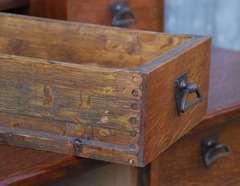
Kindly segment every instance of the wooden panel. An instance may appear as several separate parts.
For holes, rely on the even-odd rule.
[[[103,139],[106,135],[110,139],[111,129],[118,129],[113,133],[118,137],[117,133],[123,131],[130,137],[131,130],[138,134],[140,121],[138,114],[140,110],[133,110],[130,105],[139,100],[139,97],[134,97],[131,92],[137,88],[132,79],[131,73],[113,72],[104,72],[103,74],[99,71],[89,71],[86,69],[75,68],[53,64],[42,63],[39,61],[21,58],[8,57],[1,54],[1,100],[1,111],[24,115],[32,116],[54,120],[48,123],[41,123],[44,132],[52,125],[52,130],[56,130],[57,135],[45,133],[33,126],[37,125],[30,118],[26,118],[32,122],[21,124],[21,120],[15,119],[17,122],[5,124],[13,127],[19,125],[28,125],[32,126],[27,130],[9,129],[5,127],[1,127],[1,141],[10,144],[22,145],[28,147],[78,155],[85,157],[90,157],[89,153],[94,154],[98,151],[101,155],[103,149],[107,150],[100,160],[106,156],[112,156],[113,150],[123,158],[125,153],[129,154],[124,161],[128,163],[128,159],[134,154],[136,155],[138,148],[131,150],[129,146],[113,146],[107,143],[96,143],[92,137],[95,136],[93,126],[107,130],[101,133]],[[82,152],[75,152],[72,143],[74,138],[81,138],[84,143]],[[90,134],[82,134],[71,135],[70,131],[78,128],[82,125],[86,127]],[[123,86],[122,82],[126,82],[130,74],[130,81]],[[107,88],[113,91],[105,93]],[[132,122],[131,118],[135,118],[136,122]],[[65,122],[59,125],[57,121]],[[9,134],[16,134],[14,138]],[[29,130],[34,129],[40,133]],[[105,80],[101,84],[101,78]],[[60,138],[60,134],[65,134]],[[115,140],[110,140],[115,144]],[[99,144],[103,148],[98,148]],[[134,85],[131,89],[131,84]]]
[[[0,52],[10,54],[37,58],[49,60],[54,60],[66,62],[85,64],[89,66],[97,66],[110,68],[136,68],[144,64],[149,62],[160,55],[165,53],[180,44],[188,40],[191,37],[185,36],[179,36],[163,34],[158,33],[133,31],[107,27],[93,26],[95,25],[78,24],[49,20],[33,19],[25,17],[9,16],[9,14],[1,14],[0,19],[2,25],[0,29],[0,40],[1,44],[0,48]],[[28,29],[25,29],[24,25],[28,25]]]
[[[63,153],[114,162],[143,166],[149,162],[162,151],[199,122],[205,113],[207,100],[208,78],[208,68],[210,48],[210,39],[206,37],[181,36],[106,27],[57,21],[5,14],[1,14],[0,19],[3,25],[0,29],[0,60],[0,90],[1,94],[0,107],[2,118],[0,130],[2,142],[9,144]],[[179,119],[176,113],[176,107],[174,101],[174,79],[186,71],[190,74],[190,81],[197,81],[202,90],[204,102],[198,110]],[[81,139],[81,149],[77,151],[73,144],[75,139]],[[153,110],[157,111],[162,120],[156,117],[152,120]],[[153,132],[158,132],[156,138],[152,138]],[[155,87],[158,92],[165,91],[161,94],[155,94]],[[174,126],[178,123],[183,123],[179,128]],[[171,125],[166,125],[166,121],[170,121]],[[162,108],[158,107],[157,103],[161,103]],[[146,113],[143,109],[147,103]],[[187,122],[187,117],[193,118]],[[148,139],[150,135],[154,142]],[[173,86],[168,86],[171,81]],[[145,112],[147,115],[145,123]],[[169,137],[164,140],[165,135]],[[29,29],[25,29],[26,24]]]
[[[68,20],[78,21],[83,22],[97,24],[108,25],[112,25],[112,17],[110,8],[110,4],[116,0],[104,0],[100,1],[96,0],[90,0],[86,1],[82,0],[68,0]],[[156,31],[163,31],[163,6],[164,0],[147,0],[149,1],[141,0],[130,0],[128,5],[133,11],[137,17],[137,24],[127,25],[123,27],[138,29]]]
[[[0,11],[12,9],[17,8],[23,7],[28,5],[29,4],[29,0],[0,0]]]
[[[111,69],[82,66],[77,64],[57,62],[46,60],[31,58],[29,57],[37,57],[41,58],[44,55],[38,53],[51,51],[51,48],[46,50],[44,40],[48,40],[52,38],[56,45],[50,46],[58,48],[63,41],[61,36],[67,34],[70,27],[81,30],[81,26],[76,24],[67,23],[65,24],[32,19],[3,14],[1,17],[3,23],[3,40],[7,38],[10,39],[1,51],[8,54],[0,54],[1,61],[0,66],[1,91],[0,108],[2,113],[0,130],[1,142],[8,144],[69,154],[84,157],[116,162],[124,162],[128,164],[130,158],[133,164],[138,164],[138,153],[139,147],[138,142],[140,130],[141,89],[139,88],[142,82],[142,78],[138,71],[134,71],[125,69]],[[33,47],[32,51],[37,53],[32,56],[27,53],[27,57],[7,55],[10,54],[21,55],[25,51],[29,51],[28,47]],[[82,144],[79,150],[74,147],[73,142],[76,139],[80,139]],[[31,36],[24,31],[19,33],[25,25],[30,26]],[[86,26],[87,31],[92,30],[93,35],[98,32],[91,26]],[[68,53],[64,61],[71,62],[72,55]],[[23,44],[25,40],[31,40],[31,45]],[[42,50],[35,50],[34,46],[38,47],[42,45]],[[95,47],[94,43],[90,43],[88,48]],[[46,27],[46,23],[50,31],[50,35]],[[87,38],[81,34],[77,34],[82,35],[80,39]],[[69,44],[74,43],[74,40],[70,40]],[[18,29],[18,34],[12,34]],[[7,37],[9,36],[14,38],[12,40]],[[59,25],[59,29],[56,29],[56,25]],[[84,30],[83,25],[82,32],[87,33]],[[123,31],[126,36],[127,31]],[[11,25],[16,29],[12,29]],[[41,36],[45,33],[45,37]],[[57,40],[56,33],[59,38]],[[72,36],[74,38],[70,33],[68,37]],[[17,41],[14,37],[18,37]],[[58,52],[54,55],[57,56]]]
[[[234,51],[218,48],[213,48],[213,49],[211,69],[210,87],[211,87],[209,94],[209,102],[208,107],[209,113],[236,105],[240,105],[240,88],[239,84],[240,76],[240,52]]]
[[[88,168],[95,168],[94,165],[104,165],[104,162],[90,160],[52,153],[22,148],[0,145],[0,147],[5,153],[0,153],[0,172],[1,182],[5,179],[11,179],[12,184],[20,185],[20,181],[25,185],[38,185],[37,182],[46,183],[53,180],[53,179],[57,181],[66,178],[70,176],[82,174]],[[224,84],[210,84],[209,103],[212,107],[216,108],[217,112],[211,111],[211,115],[205,118],[206,119],[197,126],[210,127],[224,123],[224,125],[228,125],[229,120],[231,120],[240,114],[239,106],[235,107],[231,107],[231,105],[223,105],[223,107],[228,107],[228,109],[223,109],[221,112],[221,107],[217,108],[218,104],[225,99],[218,96],[219,100],[217,100],[212,96],[227,91],[223,85]],[[219,70],[221,70],[222,75],[231,70],[235,71],[235,66],[229,66],[227,65],[230,60],[233,60],[232,63],[237,65],[239,60],[237,51],[233,53],[230,51],[213,47],[212,56],[212,66],[218,68],[212,68],[210,76],[210,83],[214,79],[218,79]],[[108,173],[114,174],[112,169],[107,168],[97,170],[76,178],[64,181],[67,184],[73,180],[79,181],[78,183],[91,180],[98,175],[101,180],[106,178],[111,179],[114,177],[109,177]],[[130,166],[126,169],[120,169],[122,170],[117,172],[121,180],[123,177],[121,172],[128,173],[133,181],[139,177],[140,181],[134,185],[138,186],[143,183],[149,183],[149,179],[145,169],[143,168],[136,174],[129,173]],[[233,86],[234,79],[228,79],[226,86]],[[216,56],[228,56],[231,52],[231,58],[219,58]],[[238,185],[238,180],[231,181],[231,185]],[[155,176],[154,180],[158,178],[158,172],[155,171],[153,176]],[[202,128],[198,129],[196,127],[192,130],[195,134],[197,130],[203,130]],[[76,166],[80,168],[77,171],[72,168]],[[69,166],[63,166],[67,160]],[[234,106],[235,102],[233,100],[230,102]],[[240,98],[236,95],[233,99],[237,99]],[[29,180],[34,180],[34,182],[25,182]],[[28,176],[24,176],[26,171]],[[34,171],[40,169],[43,171]],[[16,174],[18,179],[14,178]],[[131,169],[131,170],[136,172],[135,169]],[[224,70],[229,67],[231,69]],[[170,156],[166,150],[166,154]],[[12,164],[8,163],[12,161]],[[213,97],[215,101],[212,100]],[[53,164],[52,162],[57,162]]]
[[[146,86],[146,112],[144,140],[145,151],[144,156],[144,164],[148,163],[155,157],[165,150],[169,146],[182,136],[188,131],[199,123],[206,114],[207,108],[209,77],[210,56],[211,50],[211,40],[209,38],[197,44],[196,41],[189,41],[174,49],[174,57],[169,54],[169,58],[165,57],[157,59],[152,63],[145,65],[146,69],[150,72],[147,76],[148,82]],[[179,117],[176,110],[174,83],[177,77],[184,73],[188,73],[188,82],[193,82],[197,83],[202,93],[203,102],[197,104]]]
[[[82,124],[68,123],[63,121],[59,121],[51,120],[44,118],[33,117],[13,114],[6,113],[0,112],[0,125],[4,127],[8,127],[16,129],[28,130],[33,131],[37,131],[43,133],[48,133],[61,136],[66,136],[97,141],[98,142],[103,142],[111,144],[121,145],[125,146],[129,146],[129,144],[135,144],[135,148],[139,148],[138,141],[140,134],[136,134],[133,136],[129,135],[129,132],[121,131],[110,129],[98,127],[90,126]]]
[[[67,8],[68,0],[30,0],[30,4],[29,7],[25,10],[21,11],[21,13],[22,13],[33,16],[48,18],[51,18],[63,20],[67,20]]]
[[[151,173],[151,186],[158,185],[179,185],[179,182],[186,186],[191,185],[217,185],[232,185],[237,186],[239,181],[240,170],[238,169],[240,160],[236,155],[239,150],[239,144],[232,141],[234,140],[238,141],[239,137],[234,137],[235,131],[239,131],[240,105],[239,106],[240,94],[234,94],[232,87],[235,87],[235,91],[238,91],[238,87],[235,86],[239,76],[238,69],[240,60],[240,56],[239,52],[213,47],[210,76],[209,98],[208,105],[208,116],[198,125],[185,136],[174,144],[151,163],[152,168]],[[228,144],[229,140],[234,144],[233,148],[234,148],[233,156],[230,161],[228,158],[217,161],[213,165],[209,170],[205,169],[200,154],[200,138],[204,135],[220,132],[220,136],[222,131],[228,131],[228,126],[231,131],[223,133],[229,136],[221,137],[221,142]],[[233,158],[236,164],[232,163],[228,164],[227,162],[232,161]],[[225,163],[228,167],[223,168]],[[190,151],[191,155],[185,153]],[[216,182],[211,182],[212,178]],[[226,176],[223,175],[225,170]],[[224,139],[228,138],[228,142]],[[187,176],[191,174],[193,176]]]
[[[141,89],[139,88],[142,82],[141,76],[138,72],[125,69],[105,69],[93,67],[82,66],[77,64],[56,62],[47,60],[1,54],[0,73],[1,84],[0,93],[1,91],[0,110],[7,116],[1,118],[1,142],[21,146],[64,153],[78,156],[117,162],[124,162],[128,164],[129,159],[133,159],[135,164],[138,164],[137,154],[139,149],[138,144],[140,119]],[[20,55],[32,47],[33,57],[41,57],[45,54],[38,53],[51,51],[50,56],[57,56],[61,52],[60,42],[64,43],[61,37],[68,33],[68,29],[81,30],[81,26],[76,24],[55,22],[24,18],[4,15],[0,17],[4,26],[2,28],[3,39],[14,37],[18,37],[18,39],[9,40],[5,46],[10,46],[1,48],[3,53]],[[80,152],[76,150],[73,145],[73,141],[79,137],[83,144]],[[57,42],[50,47],[60,49],[56,53],[50,48],[43,48],[46,46],[44,40],[50,41],[52,37],[52,42]],[[63,61],[71,62],[72,55],[68,53]],[[92,30],[93,34],[97,32],[94,27],[86,25],[87,31]],[[69,44],[75,43],[73,35],[69,34],[70,39]],[[31,40],[31,45],[24,44],[25,40]],[[26,24],[30,29],[21,31]],[[88,38],[79,33],[76,37],[82,35],[80,39]],[[124,136],[128,136],[123,143],[122,139]],[[88,47],[95,46],[94,43],[90,43]],[[133,91],[138,92],[137,96],[132,94]],[[84,130],[86,132],[74,132],[74,131]],[[82,27],[82,31],[84,34],[86,30]],[[15,115],[24,115],[25,117],[21,117]],[[28,53],[24,55],[32,57]],[[81,46],[88,42],[84,41]],[[116,142],[118,137],[120,143]],[[29,35],[28,30],[33,34]],[[11,34],[17,30],[16,34]],[[133,109],[131,104],[135,104]],[[34,46],[38,47],[41,49],[34,48]],[[11,24],[15,29],[10,26]]]
[[[125,72],[114,71],[104,72],[87,69],[75,68],[42,62],[28,59],[11,57],[1,55],[1,71],[0,75],[1,79],[1,111],[46,118],[94,126],[98,126],[102,124],[106,127],[130,131],[138,127],[136,122],[135,127],[129,122],[129,118],[138,115],[139,110],[135,110],[131,109],[131,104],[138,101],[141,96],[140,91],[138,96],[133,96],[131,92],[135,89],[139,90],[138,86],[132,80],[133,74]],[[138,77],[140,82],[141,78],[137,73],[133,73]]]
[[[107,165],[104,162],[68,156],[60,154],[23,148],[13,147],[5,145],[0,145],[1,150],[0,157],[0,185],[17,186],[34,185],[32,186],[40,185],[53,182],[71,177],[85,173],[96,168]]]
[[[75,21],[87,23],[106,25],[112,26],[112,17],[110,8],[110,4],[116,0],[104,0],[100,1],[94,0],[87,0],[89,1],[81,0],[31,0],[30,7],[26,10],[19,13],[21,13],[41,17],[58,19]],[[125,27],[137,29],[149,30],[154,31],[163,31],[164,1],[162,0],[152,0],[148,1],[140,0],[132,0],[128,2],[130,6],[137,16],[138,20],[136,24],[130,25],[126,25]]]
[[[197,185],[201,186],[210,185],[238,185],[240,172],[240,140],[239,136],[240,128],[240,118],[237,120],[228,122],[218,126],[214,127],[208,128],[199,132],[194,132],[189,135],[184,136],[183,138],[170,147],[167,151],[163,153],[155,160],[151,163],[152,167],[151,172],[151,186],[162,186],[160,185],[169,186],[179,185],[193,186]],[[201,138],[212,134],[219,134],[220,137],[219,142],[227,144],[231,147],[232,153],[230,156],[216,160],[208,169],[205,167],[201,156],[200,146],[200,142]]]

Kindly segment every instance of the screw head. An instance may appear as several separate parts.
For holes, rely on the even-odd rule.
[[[138,106],[136,103],[133,103],[131,106],[131,107],[133,110],[137,110]]]
[[[81,150],[82,142],[81,140],[77,139],[76,138],[73,142],[74,148],[76,151],[80,151]]]
[[[138,91],[137,90],[133,90],[132,93],[133,96],[137,96],[138,95]]]
[[[134,137],[137,135],[137,132],[135,131],[131,131],[130,134],[133,138]]]
[[[130,121],[132,124],[136,124],[137,122],[137,118],[133,117],[132,118],[131,116]]]

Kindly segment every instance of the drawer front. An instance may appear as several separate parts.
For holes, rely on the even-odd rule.
[[[112,26],[112,16],[110,7],[111,3],[117,2],[117,0],[81,0],[31,0],[31,3],[28,9],[25,13],[31,15],[42,17],[68,20],[96,24],[107,25]],[[133,11],[137,18],[137,23],[124,25],[124,27],[138,29],[157,31],[163,31],[163,13],[164,15],[163,6],[163,0],[158,1],[154,0],[147,0],[149,1],[141,0],[130,0],[127,5]],[[131,18],[130,16],[126,18],[127,19]]]
[[[148,163],[156,157],[167,148],[200,122],[207,113],[209,78],[209,71],[211,47],[211,40],[207,40],[207,41],[191,47],[190,49],[184,48],[184,44],[186,48],[192,42],[182,44],[183,48],[176,48],[170,51],[177,55],[172,59],[172,55],[160,57],[154,61],[158,64],[149,64],[146,65],[150,72],[147,74],[146,97],[146,109],[144,141],[145,145],[144,160],[144,164]],[[178,116],[176,103],[177,101],[176,97],[179,93],[174,86],[178,77],[185,73],[188,75],[187,82],[191,84],[194,83],[198,87],[201,94],[202,101],[195,104],[184,112],[179,114]],[[188,95],[187,104],[194,102],[197,98],[197,92]],[[180,100],[183,105],[184,96]],[[155,66],[151,69],[151,66],[151,65]],[[186,95],[187,90],[183,95]]]
[[[97,24],[108,25],[112,25],[112,18],[111,11],[110,7],[111,3],[118,2],[115,0],[101,0],[103,1],[95,0],[86,1],[84,0],[76,1],[68,1],[68,19],[70,20],[83,22]],[[149,0],[148,1],[142,0],[130,0],[127,5],[137,17],[137,23],[124,25],[124,27],[138,29],[157,31],[163,31],[163,1]],[[126,19],[131,19],[131,16],[127,15]]]
[[[240,131],[240,117],[234,121],[226,123],[197,132],[194,132],[185,136],[173,145],[156,159],[152,162],[151,167],[152,169],[151,174],[151,186],[175,186],[173,185],[182,186],[196,186],[194,185],[203,186],[232,185],[236,186],[240,184],[239,178],[240,172],[240,139],[239,135]],[[217,159],[211,163],[209,167],[207,168],[204,163],[201,153],[201,145],[200,145],[202,138],[213,134],[219,134],[219,142],[228,145],[231,149],[231,155]]]

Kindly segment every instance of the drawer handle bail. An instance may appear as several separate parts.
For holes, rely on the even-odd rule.
[[[212,135],[202,138],[201,143],[201,151],[205,166],[208,168],[214,161],[220,158],[227,156],[231,154],[231,150],[229,146],[225,144],[221,143],[218,143],[218,138],[220,137],[216,134]]]
[[[133,24],[137,22],[137,18],[135,14],[130,7],[127,6],[128,2],[128,0],[121,0],[123,1],[118,1],[111,3],[110,7],[111,9],[113,19],[112,20],[112,26],[121,27],[128,24]],[[128,14],[129,14],[131,18],[129,19],[125,19]]]
[[[187,73],[185,73],[178,77],[175,82],[176,95],[175,96],[177,107],[177,111],[179,116],[181,116],[181,113],[184,113],[189,109],[198,103],[202,101],[202,96],[200,91],[196,83],[187,83],[187,77],[188,77]],[[191,93],[196,93],[196,99],[195,99],[189,103],[187,103],[187,99],[190,94],[193,94]]]

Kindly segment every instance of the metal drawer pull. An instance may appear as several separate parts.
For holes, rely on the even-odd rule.
[[[223,157],[227,156],[231,154],[231,150],[229,146],[225,144],[219,143],[218,142],[218,135],[214,134],[216,135],[207,136],[209,137],[202,138],[201,143],[201,151],[205,166],[208,167],[216,160]]]
[[[112,18],[113,16],[112,22],[112,26],[121,27],[128,24],[133,24],[137,22],[137,18],[135,14],[132,10],[132,9],[127,6],[128,2],[128,0],[125,0],[121,1],[113,2],[110,6],[112,13]],[[127,14],[128,14],[132,17],[129,19],[127,19],[125,20]]]
[[[183,74],[179,77],[176,79],[175,84],[176,93],[175,97],[177,106],[177,111],[179,116],[183,113],[187,111],[188,109],[192,107],[196,104],[202,101],[202,96],[200,91],[196,83],[187,83],[187,78],[188,76],[186,72],[185,74]],[[192,93],[196,93],[197,98],[195,99],[189,103],[187,103],[187,99],[190,93],[191,95]]]

